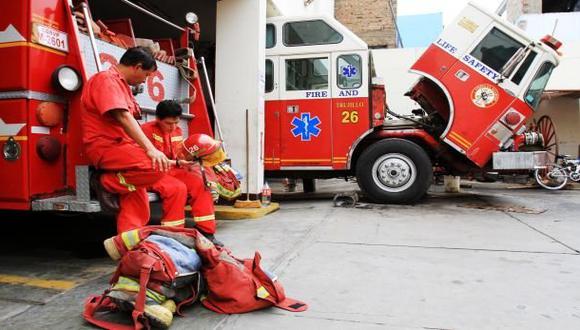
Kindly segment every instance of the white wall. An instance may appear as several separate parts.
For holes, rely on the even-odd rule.
[[[576,97],[572,97],[560,96],[562,97],[549,98],[542,101],[538,110],[533,116],[537,120],[544,115],[548,115],[554,123],[559,144],[559,153],[571,155],[575,157],[580,155],[580,99]]]
[[[552,35],[564,43],[564,47],[568,42],[580,42],[580,34],[577,32],[580,31],[580,12],[572,12],[568,13],[558,13],[536,14],[529,14],[523,15],[517,19],[516,24],[519,27],[534,39],[539,39],[548,34]]]
[[[580,71],[580,42],[570,42],[561,48],[562,55],[559,65],[554,70],[546,88],[546,91],[580,91],[580,79],[578,78]]]
[[[552,35],[563,43],[559,50],[562,54],[559,66],[554,70],[546,88],[547,92],[555,92],[566,91],[575,92],[580,91],[580,80],[578,76],[580,72],[580,13],[576,12],[566,13],[532,14],[522,15],[515,23],[534,39],[540,39],[548,34]],[[539,111],[533,116],[537,120],[543,115],[550,116],[555,126],[560,148],[559,152],[575,156],[579,155],[580,137],[580,99],[572,96],[564,96],[550,97],[548,93],[546,98],[541,102]]]
[[[566,13],[534,14],[522,15],[515,23],[534,39],[538,40],[548,34],[553,35],[564,44],[559,50],[562,54],[560,65],[554,71],[546,89],[548,91],[580,91],[580,79],[577,78],[580,71],[580,12]]]
[[[222,0],[217,2],[216,61],[216,108],[220,119],[228,154],[232,160],[233,166],[241,172],[245,177],[242,188],[246,192],[246,181],[248,177],[246,173],[245,109],[249,110],[250,117],[249,124],[250,141],[249,146],[249,191],[254,194],[260,192],[263,184],[263,153],[264,119],[264,99],[263,92],[264,88],[265,38],[266,0]]]
[[[334,17],[334,0],[313,0],[310,4],[305,6],[304,0],[271,0],[284,16],[294,16],[310,14],[313,15],[326,15]]]
[[[384,81],[387,94],[387,103],[392,111],[404,115],[410,115],[412,109],[418,109],[419,105],[404,95],[412,86],[419,77],[419,76],[408,71],[411,66],[420,56],[424,52],[425,48],[393,48],[391,49],[373,49],[372,52],[377,76],[381,77]]]

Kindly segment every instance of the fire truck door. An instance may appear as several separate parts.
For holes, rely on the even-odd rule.
[[[449,87],[454,106],[454,111],[450,119],[450,124],[442,136],[446,142],[452,145],[479,166],[484,166],[489,160],[493,152],[497,151],[505,140],[511,136],[511,131],[499,122],[500,118],[511,106],[520,90],[517,83],[511,80],[510,77],[502,78],[501,73],[504,67],[517,51],[525,45],[499,27],[490,26],[488,32],[483,34],[482,38],[449,69],[442,79],[445,85]]]
[[[281,139],[280,148],[281,167],[330,169],[332,164],[331,99],[330,87],[332,83],[330,54],[318,54],[300,55],[281,57],[279,62],[280,68],[280,135]]]
[[[354,142],[371,127],[369,109],[369,89],[368,85],[369,81],[368,76],[369,72],[368,60],[369,56],[368,51],[351,51],[349,52],[333,52],[332,57],[333,65],[336,65],[333,71],[332,101],[333,163],[333,168],[336,170],[346,169],[348,154]]]
[[[279,80],[280,76],[279,71],[279,57],[268,57],[265,62],[265,135],[264,158],[264,165],[266,170],[278,170],[280,166],[280,121],[281,113],[280,88]]]

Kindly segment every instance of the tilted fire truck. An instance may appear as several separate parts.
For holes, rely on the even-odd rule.
[[[420,105],[413,118],[403,118],[385,107],[385,89],[375,79],[372,56],[366,44],[350,31],[334,19],[321,17],[293,19],[283,17],[270,19],[267,25],[265,167],[267,176],[312,178],[356,176],[359,186],[373,201],[391,203],[413,203],[423,196],[432,182],[433,173],[460,175],[497,170],[517,170],[541,167],[547,163],[546,151],[523,152],[521,148],[531,145],[542,146],[543,137],[539,132],[526,132],[526,122],[534,113],[552,71],[558,64],[558,41],[548,36],[540,41],[533,41],[515,26],[473,4],[469,4],[412,66],[411,71],[421,76],[407,94]],[[395,120],[386,119],[387,113],[399,118]]]
[[[90,195],[88,182],[90,170],[82,153],[80,123],[81,106],[80,98],[84,82],[99,70],[103,70],[116,63],[126,48],[144,43],[156,50],[158,70],[147,79],[143,93],[136,96],[143,112],[144,120],[154,117],[155,104],[164,99],[176,99],[185,101],[181,125],[185,135],[189,132],[213,133],[202,92],[198,92],[194,101],[193,90],[202,91],[195,58],[192,55],[191,43],[200,35],[195,15],[189,14],[183,20],[183,26],[179,26],[162,18],[151,11],[124,0],[106,1],[83,1],[61,0],[21,0],[3,2],[0,17],[0,64],[2,71],[0,78],[0,145],[2,152],[0,159],[0,210],[55,210],[85,212],[99,212],[100,206]],[[135,38],[152,22],[172,31],[165,39],[152,40]],[[91,15],[92,10],[127,16],[111,17],[102,21]],[[120,10],[113,10],[111,6],[119,6]]]

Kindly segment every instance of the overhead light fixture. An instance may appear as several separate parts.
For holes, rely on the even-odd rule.
[[[185,16],[185,19],[188,24],[194,24],[198,22],[198,17],[195,13],[191,12],[187,12]]]

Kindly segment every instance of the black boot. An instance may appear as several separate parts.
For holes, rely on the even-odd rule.
[[[212,234],[206,233],[198,229],[197,229],[199,233],[200,233],[206,238],[210,241],[216,246],[219,247],[223,247],[224,245],[220,240],[216,239],[214,234]]]
[[[119,210],[119,196],[106,190],[102,185],[100,181],[100,173],[96,172],[92,172],[90,179],[90,188],[96,197],[100,204],[101,209],[104,213],[111,214],[117,214]]]

